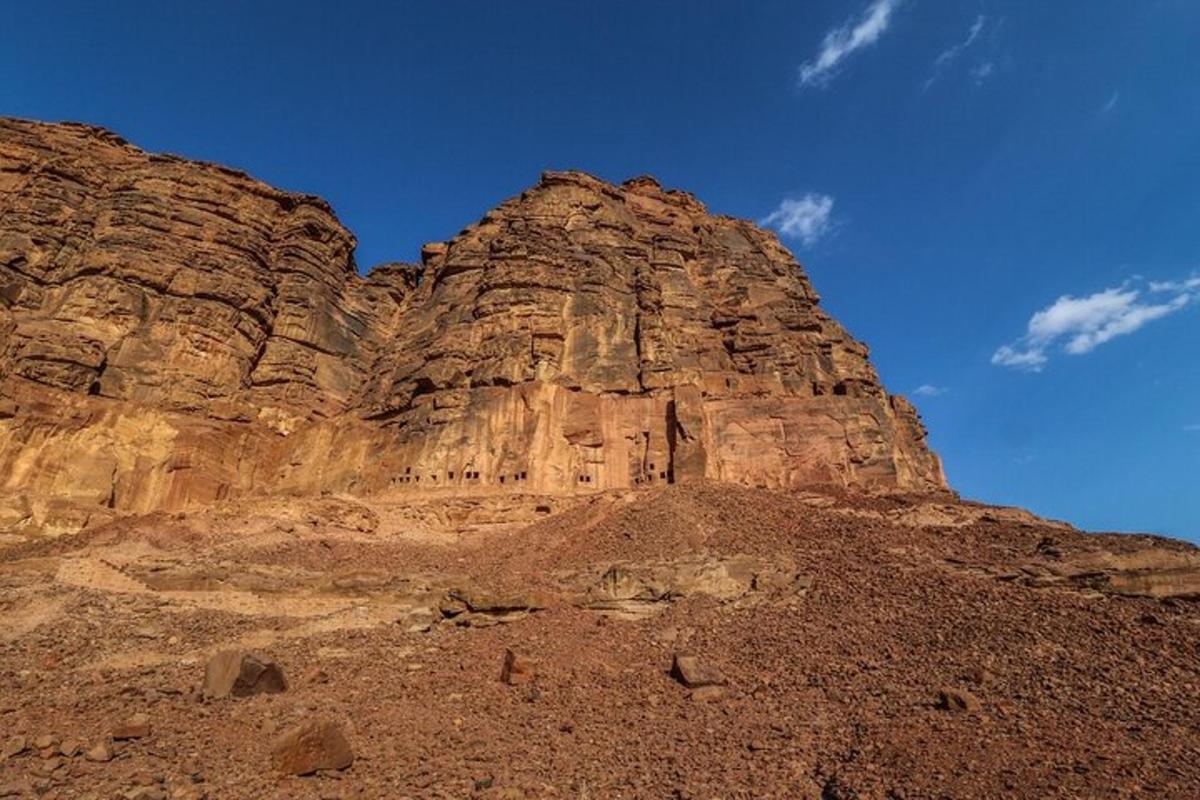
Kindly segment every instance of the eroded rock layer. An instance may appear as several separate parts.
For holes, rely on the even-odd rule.
[[[536,187],[494,209],[452,241],[424,248],[425,278],[416,290],[393,347],[386,348],[366,384],[362,413],[398,433],[388,469],[404,485],[451,481],[458,485],[512,483],[538,491],[627,487],[647,483],[707,478],[779,487],[823,483],[941,487],[943,478],[912,405],[884,391],[863,347],[818,307],[818,298],[797,262],[773,235],[743,220],[713,216],[693,197],[640,177],[617,187],[579,173],[547,173]]]
[[[773,235],[744,221],[710,215],[696,199],[641,177],[617,187],[579,173],[547,173],[537,186],[498,207],[451,241],[425,246],[422,266],[391,264],[360,277],[353,259],[355,240],[319,198],[276,190],[230,168],[145,153],[101,129],[0,119],[0,488],[21,497],[8,516],[48,527],[84,524],[61,504],[113,511],[167,509],[253,492],[322,490],[563,494],[705,478],[776,487],[823,483],[928,489],[945,485],[913,406],[884,391],[863,347],[823,312],[805,274]]]

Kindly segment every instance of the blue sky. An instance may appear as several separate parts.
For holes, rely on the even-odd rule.
[[[796,252],[832,312],[870,346],[887,386],[917,401],[954,486],[971,498],[1018,505],[1092,529],[1149,530],[1200,540],[1200,61],[1200,5],[1192,0],[989,0],[853,0],[838,2],[208,3],[75,3],[7,2],[0,37],[0,115],[96,122],[144,147],[236,165],[276,185],[323,195],[360,239],[359,264],[415,259],[422,242],[448,237],[549,168],[580,168],[614,181],[645,172],[693,192],[717,212],[770,222]]]

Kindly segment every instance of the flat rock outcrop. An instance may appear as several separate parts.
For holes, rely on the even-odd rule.
[[[277,190],[230,168],[144,152],[111,133],[88,126],[0,119],[0,487],[9,495],[4,525],[68,531],[117,513],[175,509],[253,493],[322,491],[564,495],[708,478],[769,487],[827,484],[925,490],[946,487],[914,407],[884,390],[863,346],[825,313],[800,266],[774,235],[742,220],[711,215],[695,198],[640,177],[617,187],[581,173],[546,173],[537,185],[493,210],[452,240],[425,246],[421,265],[387,264],[361,276],[354,261],[355,239],[320,198]]]

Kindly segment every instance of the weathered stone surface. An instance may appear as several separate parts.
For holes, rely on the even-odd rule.
[[[1120,548],[1093,547],[1086,551],[1065,556],[1053,540],[1045,539],[1032,557],[1012,563],[983,566],[982,571],[1004,581],[1017,581],[1040,587],[1060,587],[1134,597],[1188,600],[1200,599],[1200,554],[1189,548],[1156,544],[1139,547],[1135,539],[1122,540]]]
[[[97,128],[0,119],[0,493],[18,516],[9,525],[58,532],[98,523],[117,513],[176,509],[255,492],[376,492],[564,495],[707,478],[780,488],[816,483],[920,489],[944,488],[944,478],[913,406],[883,389],[863,347],[825,313],[801,268],[773,234],[741,220],[711,215],[695,198],[640,177],[617,187],[580,173],[551,173],[449,241],[425,246],[421,265],[386,264],[361,277],[353,260],[355,240],[319,198],[276,190],[233,169],[144,152]]]
[[[672,601],[693,596],[707,596],[723,602],[737,602],[740,606],[754,603],[776,590],[795,596],[804,595],[811,586],[812,578],[799,573],[789,559],[770,560],[740,555],[731,557],[694,556],[658,562],[613,564],[583,590],[576,601],[579,606],[630,618],[644,617],[662,610]]]
[[[978,699],[970,692],[964,689],[959,689],[951,687],[942,687],[938,693],[937,707],[943,710],[958,712],[976,713],[982,708]]]
[[[111,744],[108,740],[102,740],[85,751],[85,758],[89,761],[100,763],[104,763],[112,760],[114,754]]]
[[[107,131],[80,125],[50,125],[0,118],[0,398],[0,489],[135,512],[205,503],[260,487],[255,471],[273,456],[282,436],[304,423],[340,414],[351,405],[410,280],[398,266],[361,279],[353,262],[354,239],[319,198],[275,190],[239,172],[218,166],[145,153]]]
[[[272,763],[276,770],[285,774],[306,775],[325,770],[340,770],[348,768],[354,762],[354,753],[341,725],[336,721],[325,719],[314,719],[300,724],[279,735],[272,747]]]
[[[203,690],[205,695],[212,698],[241,697],[265,693],[278,693],[287,690],[287,682],[281,669],[277,664],[265,661],[257,656],[237,650],[225,650],[215,654],[207,661]]]
[[[500,676],[502,682],[511,685],[515,685],[532,682],[535,678],[537,671],[535,662],[527,656],[519,654],[511,649],[506,649]]]
[[[151,732],[151,724],[149,716],[144,713],[137,713],[113,727],[111,734],[114,740],[122,740],[139,739],[149,736]]]
[[[725,684],[725,680],[720,671],[694,654],[678,653],[674,657],[671,673],[672,677],[689,689],[694,689]]]
[[[0,119],[0,275],[9,318],[3,360],[6,374],[61,389],[231,419],[267,418],[280,424],[309,412],[325,416],[345,409],[369,362],[362,350],[370,341],[366,316],[392,300],[388,287],[358,279],[353,260],[355,241],[320,198],[277,191],[235,170],[145,153],[104,131],[79,125],[45,125]]]
[[[774,235],[744,221],[710,215],[696,199],[643,178],[616,187],[579,173],[547,173],[537,186],[498,207],[450,242],[425,249],[425,280],[414,290],[394,347],[384,351],[368,382],[362,411],[398,435],[387,467],[400,487],[418,492],[447,485],[471,489],[573,492],[707,478],[771,486],[823,483],[942,487],[944,480],[911,404],[886,394],[867,358],[867,350],[824,313],[804,273]]]
[[[727,693],[726,688],[721,685],[705,685],[693,690],[690,696],[691,701],[700,703],[715,702],[724,699]]]

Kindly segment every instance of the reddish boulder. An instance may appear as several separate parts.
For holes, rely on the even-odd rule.
[[[267,662],[255,655],[237,650],[227,650],[216,653],[207,663],[203,691],[205,696],[212,698],[241,697],[264,693],[278,693],[286,690],[288,685],[281,668],[273,662]]]
[[[149,716],[144,713],[138,713],[112,728],[112,739],[119,740],[140,739],[150,735],[151,727]]]
[[[312,719],[304,722],[286,731],[277,738],[272,747],[272,764],[277,771],[293,775],[307,775],[326,770],[340,770],[348,768],[354,761],[354,752],[341,724],[330,719]]]
[[[532,682],[536,676],[536,662],[529,658],[516,653],[511,649],[506,649],[500,677],[501,681],[510,685],[514,685]]]
[[[726,682],[722,674],[714,667],[692,654],[675,654],[671,674],[678,682],[691,689],[721,685]]]

